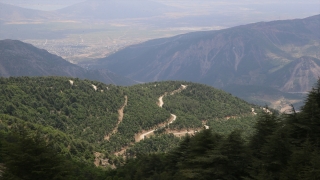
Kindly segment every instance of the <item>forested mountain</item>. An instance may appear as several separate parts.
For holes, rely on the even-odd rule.
[[[117,169],[105,171],[73,160],[68,156],[62,156],[57,145],[70,143],[59,138],[55,142],[48,139],[53,132],[59,134],[58,130],[51,127],[41,128],[35,124],[27,122],[16,124],[18,119],[8,115],[2,115],[0,123],[0,177],[4,179],[15,179],[19,178],[30,179],[103,179],[113,180],[126,179],[159,179],[163,180],[176,179],[180,180],[191,179],[203,180],[216,179],[249,179],[258,180],[262,179],[297,180],[303,179],[316,180],[320,178],[320,153],[319,149],[320,105],[320,79],[313,90],[309,93],[301,112],[296,112],[293,108],[291,114],[278,115],[267,110],[260,113],[254,127],[254,133],[248,138],[243,138],[244,131],[237,129],[228,134],[223,135],[209,129],[204,129],[191,136],[184,137],[176,147],[164,153],[147,154],[139,153],[134,157],[127,156],[127,160],[121,162]],[[156,85],[159,90],[161,86],[170,87],[174,84],[178,86],[181,82],[163,82],[163,83],[139,85],[136,92],[146,92]],[[22,80],[30,82],[25,78],[11,78],[5,83],[5,79],[1,79],[1,85],[7,84],[6,92],[18,82]],[[82,89],[94,82],[74,80],[74,84],[70,90]],[[68,79],[58,78],[54,80],[45,78],[30,78],[34,81],[41,82],[42,86],[48,82],[58,82],[62,80],[69,84]],[[184,82],[184,86],[174,90],[165,96],[172,96],[187,90],[189,86],[197,85]],[[125,103],[119,109],[129,105],[130,94],[126,94]],[[75,149],[70,144],[66,150],[74,153]],[[77,148],[86,149],[83,144],[77,144]],[[68,91],[59,87],[63,91],[55,92],[59,94]],[[163,105],[159,97],[158,108]],[[115,85],[112,89],[121,94]],[[99,90],[104,89],[98,84]],[[95,97],[93,92],[89,97]],[[26,86],[23,91],[28,92]],[[100,94],[104,92],[93,91]],[[7,111],[15,108],[9,107]],[[111,90],[111,87],[103,90]]]
[[[107,57],[99,60],[96,65],[96,68],[106,68],[118,73],[139,81],[146,82],[161,80],[184,80],[203,83],[219,88],[224,88],[232,84],[243,85],[268,86],[284,92],[306,92],[310,90],[312,85],[320,75],[320,31],[320,14],[316,16],[300,19],[266,22],[262,22],[216,31],[198,32],[190,33],[169,38],[158,39],[135,45],[130,46]]]
[[[204,130],[192,137],[187,136],[175,149],[165,154],[140,155],[135,159],[131,159],[122,167],[107,174],[108,179],[168,179],[176,179],[180,180],[193,179],[201,180],[218,179],[241,179],[264,180],[268,179],[273,180],[277,179],[282,180],[299,180],[303,179],[316,180],[320,178],[320,136],[319,132],[320,124],[320,79],[314,89],[309,93],[301,112],[297,113],[292,108],[292,114],[278,116],[265,112],[260,115],[255,126],[255,134],[246,142],[241,136],[241,131],[236,130],[225,136],[215,133],[209,130]]]
[[[88,79],[97,80],[107,84],[128,85],[137,83],[132,80],[113,73],[107,70],[86,70],[76,65],[72,64],[60,57],[55,55],[51,54],[45,50],[36,48],[30,44],[24,43],[20,41],[16,40],[0,40],[0,76],[4,77],[17,76],[64,76],[75,77],[83,79]]]
[[[255,108],[257,113],[260,109],[226,93],[208,86],[194,83],[170,81],[166,82],[157,82],[126,87],[107,85],[96,81],[82,80],[64,77],[11,77],[9,78],[0,78],[0,97],[1,101],[0,108],[0,130],[6,133],[16,130],[20,127],[43,135],[48,142],[53,142],[54,147],[64,155],[71,158],[77,162],[107,166],[114,166],[123,163],[122,156],[132,157],[139,153],[166,152],[176,146],[180,137],[186,134],[193,134],[205,125],[227,133],[236,128],[242,129],[247,132],[246,137],[250,136],[255,119],[251,108]],[[149,138],[150,134],[155,136]]]

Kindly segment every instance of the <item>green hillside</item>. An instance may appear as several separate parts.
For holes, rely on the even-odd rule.
[[[247,141],[241,136],[242,132],[237,130],[233,131],[226,136],[208,130],[204,130],[191,137],[189,136],[185,137],[178,147],[167,153],[160,153],[148,155],[141,155],[136,158],[131,159],[123,166],[107,174],[107,179],[129,179],[133,180],[146,179],[156,179],[201,180],[222,179],[226,180],[237,179],[268,180],[302,180],[300,179],[316,180],[320,178],[320,136],[319,132],[320,124],[320,79],[314,89],[309,93],[301,112],[296,112],[292,108],[292,114],[286,114],[279,116],[266,112],[258,116],[254,129],[254,133]]]
[[[47,139],[51,133],[59,136],[59,133],[51,132],[51,127],[40,127],[39,125],[27,126],[16,118],[6,115],[1,115],[0,148],[0,179],[88,179],[92,180],[143,179],[200,179],[204,180],[215,179],[251,179],[258,180],[263,179],[296,180],[305,179],[316,180],[320,178],[319,128],[320,110],[320,79],[317,84],[308,95],[304,105],[299,113],[292,109],[292,114],[277,115],[276,113],[266,111],[259,114],[256,118],[253,134],[245,139],[241,130],[233,130],[228,134],[223,135],[208,129],[204,129],[192,136],[187,136],[180,141],[177,146],[164,153],[160,152],[152,154],[139,153],[133,158],[128,157],[125,161],[117,159],[122,165],[113,170],[104,170],[90,166],[63,156],[55,146],[62,139],[58,139],[54,142]],[[162,139],[169,140],[171,135],[165,135]],[[170,86],[177,82],[162,82]],[[146,140],[157,141],[158,136]],[[138,145],[130,150],[140,150]],[[181,92],[175,90],[170,95]],[[50,134],[44,134],[43,128]],[[181,91],[188,87],[182,86]],[[11,85],[18,81],[11,81]],[[129,100],[127,95],[125,99]]]
[[[0,78],[0,131],[9,132],[23,127],[33,132],[38,132],[43,135],[48,142],[54,141],[55,147],[63,154],[78,162],[107,166],[120,165],[123,161],[122,156],[133,156],[138,153],[166,152],[176,146],[182,137],[188,133],[193,134],[208,124],[213,130],[229,132],[236,128],[247,132],[245,136],[250,135],[255,120],[251,108],[257,108],[229,94],[205,85],[187,82],[171,81],[142,84],[127,87],[108,85],[99,82],[62,77],[12,77],[10,78]],[[161,95],[163,103],[161,108],[159,103]]]

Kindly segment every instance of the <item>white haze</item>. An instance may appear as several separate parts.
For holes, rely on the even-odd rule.
[[[295,18],[300,18],[320,14],[320,0],[267,0],[269,1],[261,0],[195,0],[154,0],[152,1],[160,2],[167,5],[178,7],[193,13],[209,12],[213,13],[217,11],[223,13],[230,15],[234,14],[235,15],[241,14],[245,16],[249,16],[260,15],[264,16],[264,20],[284,19]],[[0,2],[27,8],[48,11],[60,9],[81,2],[86,1],[84,0],[15,0],[0,0]],[[134,1],[138,3],[142,4],[142,2],[147,0],[117,0],[120,1]],[[109,1],[107,0],[100,0],[103,1]]]

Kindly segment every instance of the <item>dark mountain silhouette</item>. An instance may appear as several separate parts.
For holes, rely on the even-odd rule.
[[[106,70],[94,70],[90,71],[76,65],[72,64],[60,57],[55,55],[51,54],[45,50],[37,48],[29,44],[24,43],[20,41],[14,40],[0,40],[0,76],[4,77],[17,76],[60,76],[77,77],[82,79],[86,79],[97,80],[108,84],[112,84],[125,85],[134,84],[135,82],[127,78],[117,75]]]

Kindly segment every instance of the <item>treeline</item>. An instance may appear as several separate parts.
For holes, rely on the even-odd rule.
[[[36,180],[34,179],[50,180],[54,179],[59,180],[102,180],[106,179],[107,175],[105,170],[100,169],[86,163],[75,161],[61,153],[59,149],[57,149],[55,141],[48,142],[46,141],[47,137],[43,135],[43,133],[39,131],[32,131],[28,130],[22,125],[9,132],[0,131],[0,179],[7,180]]]
[[[278,116],[273,113],[269,113],[265,112],[260,115],[256,124],[254,135],[247,141],[241,136],[242,132],[238,130],[233,131],[226,137],[208,130],[204,130],[192,137],[187,136],[175,149],[167,153],[154,154],[148,155],[141,154],[134,159],[129,159],[125,165],[109,173],[107,179],[113,180],[130,179],[159,179],[164,180],[175,179],[179,180],[194,179],[200,180],[215,179],[223,179],[227,180],[236,179],[277,180],[315,180],[320,179],[320,79],[316,86],[309,94],[300,112],[296,112],[292,108],[292,114]]]

